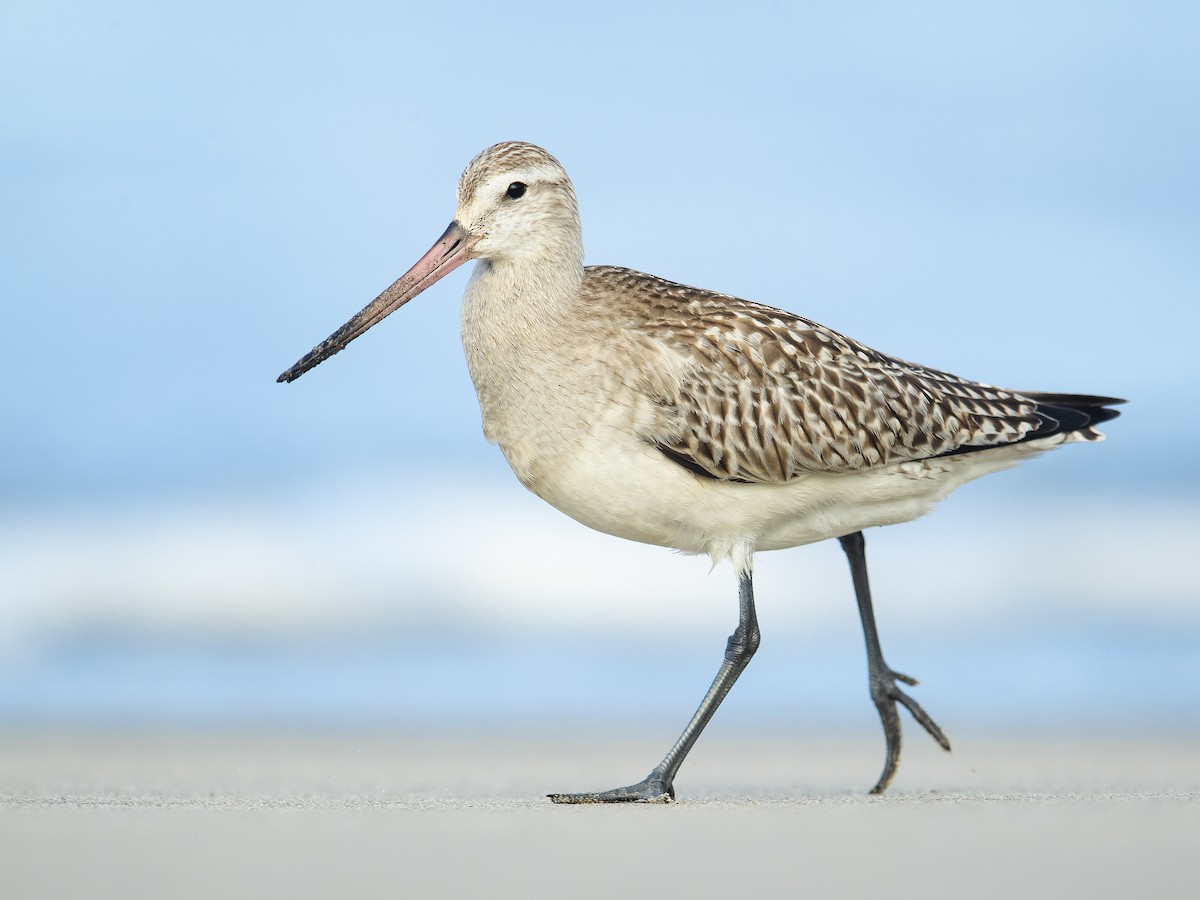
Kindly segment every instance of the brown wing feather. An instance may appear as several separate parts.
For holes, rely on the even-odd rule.
[[[886,356],[829,329],[790,313],[614,267],[589,268],[587,276],[617,288],[638,315],[629,323],[681,361],[677,390],[657,391],[653,399],[663,410],[661,433],[648,437],[676,461],[719,479],[779,483],[809,472],[849,472],[949,453],[965,447],[982,447],[1015,442],[1040,427],[1037,403],[1027,397]]]

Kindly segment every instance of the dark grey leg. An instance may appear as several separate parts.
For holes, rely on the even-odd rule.
[[[945,751],[951,751],[950,742],[940,728],[916,701],[899,689],[897,681],[913,686],[918,685],[916,679],[890,669],[884,660],[875,624],[865,556],[865,539],[860,531],[838,539],[849,560],[866,646],[871,697],[878,711],[886,738],[887,754],[882,774],[870,793],[881,794],[887,789],[897,770],[901,748],[901,725],[896,703],[902,704]]]
[[[643,781],[633,785],[595,793],[556,793],[548,795],[553,802],[567,804],[628,802],[669,802],[675,798],[673,780],[698,737],[718,707],[749,662],[760,644],[760,634],[754,606],[752,578],[750,572],[741,572],[739,586],[739,623],[728,641],[724,660],[712,684],[689,723],[665,757]]]

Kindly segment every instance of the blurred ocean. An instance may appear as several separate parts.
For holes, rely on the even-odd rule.
[[[390,729],[522,725],[573,727],[638,723],[680,728],[715,671],[736,617],[736,587],[727,565],[709,573],[707,562],[589,532],[507,482],[441,496],[435,474],[423,490],[397,479],[332,485],[297,497],[136,510],[6,523],[0,530],[0,564],[18,593],[0,608],[0,721],[5,727],[365,727]],[[893,666],[922,679],[916,695],[944,724],[1012,728],[1194,729],[1200,727],[1200,614],[1189,566],[1199,529],[1191,505],[1111,498],[1064,504],[1062,496],[1010,495],[1004,487],[1023,476],[1011,473],[963,490],[924,521],[868,533],[868,549],[883,645]],[[848,573],[836,542],[757,556],[756,587],[765,642],[719,717],[775,728],[867,727],[875,716],[866,694],[865,663]]]
[[[701,697],[721,658],[725,636],[716,629],[708,640],[590,635],[586,631],[533,629],[522,633],[376,627],[335,635],[293,635],[280,639],[96,624],[44,635],[17,660],[8,659],[0,671],[0,723],[3,727],[114,728],[144,727],[433,729],[540,725],[622,729],[634,723],[678,730]],[[1001,729],[1031,728],[1050,733],[1081,729],[1137,732],[1200,729],[1200,630],[1126,620],[1075,621],[1061,617],[989,627],[978,633],[913,633],[912,628],[893,628],[884,643],[891,658],[923,680],[915,695],[952,734],[956,725]],[[873,721],[861,648],[848,629],[834,634],[772,633],[718,716],[776,730],[861,726]]]

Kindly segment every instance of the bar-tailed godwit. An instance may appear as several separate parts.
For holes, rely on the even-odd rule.
[[[739,619],[716,677],[689,723],[663,760],[640,782],[608,791],[550,794],[559,803],[672,800],[676,774],[702,730],[760,645],[751,578],[754,553],[838,538],[849,561],[867,648],[870,693],[886,734],[886,759],[873,793],[885,791],[896,771],[902,742],[898,703],[947,751],[951,744],[931,717],[897,683],[917,684],[885,663],[874,624],[862,529],[916,519],[966,481],[1006,468],[1065,443],[1103,439],[1093,426],[1116,416],[1115,398],[1001,389],[888,356],[792,313],[616,267],[585,265],[577,198],[567,172],[549,152],[528,143],[506,142],[489,147],[469,163],[459,182],[456,217],[430,250],[400,279],[277,379],[290,383],[468,260],[477,259],[462,305],[462,340],[488,440],[498,444],[521,483],[570,517],[603,532],[731,562],[739,581]]]

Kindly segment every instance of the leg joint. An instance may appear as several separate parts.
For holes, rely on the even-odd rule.
[[[761,643],[760,630],[756,627],[748,630],[739,625],[732,635],[728,639],[725,656],[728,661],[747,660],[754,655]]]

